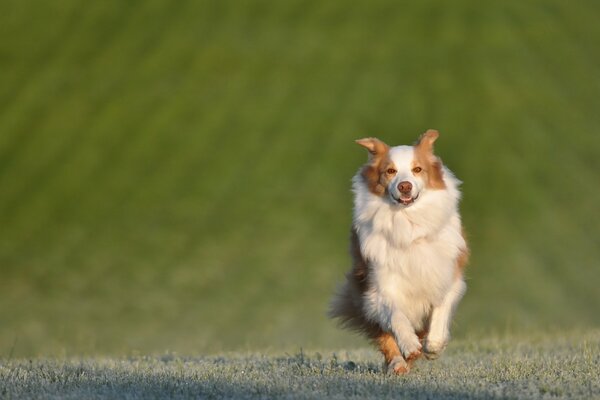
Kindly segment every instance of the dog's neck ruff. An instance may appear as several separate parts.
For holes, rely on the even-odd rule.
[[[361,250],[368,259],[376,260],[382,256],[381,251],[385,249],[405,249],[423,239],[433,239],[445,228],[451,225],[460,230],[460,218],[458,212],[458,204],[461,195],[458,189],[460,181],[444,166],[444,181],[446,185],[446,189],[424,189],[419,195],[419,199],[408,207],[404,207],[393,202],[388,195],[378,196],[369,191],[368,187],[359,171],[353,178],[354,206],[354,225],[361,240]]]

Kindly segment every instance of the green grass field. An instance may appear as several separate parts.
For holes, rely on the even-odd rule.
[[[67,356],[66,363],[48,361],[67,375],[81,367],[69,357],[101,354],[111,356],[173,352],[188,354],[291,349],[351,349],[366,343],[340,330],[325,318],[326,302],[348,266],[347,241],[351,215],[350,178],[367,156],[352,140],[375,135],[393,144],[409,144],[428,127],[441,130],[437,152],[464,183],[462,211],[473,250],[468,293],[459,308],[453,335],[459,340],[491,333],[528,334],[600,327],[600,274],[600,114],[597,107],[600,90],[600,3],[591,1],[478,2],[471,0],[400,3],[381,1],[146,1],[4,0],[0,4],[0,358]],[[455,352],[448,360],[424,368],[439,377],[452,360],[477,369],[476,357],[462,362]],[[163,362],[152,358],[115,364],[115,374],[149,365]],[[365,386],[386,392],[391,387],[377,375],[367,375]],[[165,363],[172,380],[165,391],[178,384],[179,365],[187,360]],[[334,369],[330,386],[318,386],[315,393],[333,389],[346,373]],[[46,362],[9,361],[26,371]],[[191,361],[193,371],[203,371],[212,358]],[[74,376],[74,393],[89,384]],[[99,361],[98,369],[111,371],[110,361]],[[258,360],[278,369],[280,361]],[[93,362],[83,361],[81,369],[96,368]]]
[[[410,374],[401,377],[384,375],[380,360],[373,352],[364,350],[327,354],[298,352],[290,354],[239,354],[216,357],[184,357],[168,354],[162,356],[118,358],[85,358],[16,360],[0,363],[0,397],[8,399],[45,399],[50,398],[73,399],[163,399],[233,398],[243,399],[287,398],[292,399],[349,399],[547,399],[600,398],[600,382],[598,378],[600,335],[598,331],[588,336],[581,335],[559,339],[538,338],[532,341],[490,340],[476,343],[462,342],[454,344],[441,359],[433,362],[421,361]]]

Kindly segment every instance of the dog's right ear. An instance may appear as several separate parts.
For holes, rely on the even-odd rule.
[[[354,141],[361,146],[366,148],[370,152],[370,157],[375,156],[380,156],[388,152],[389,146],[380,140],[379,139],[370,137],[371,138],[365,138]]]

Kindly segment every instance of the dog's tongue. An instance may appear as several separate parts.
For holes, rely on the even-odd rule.
[[[407,205],[412,202],[413,198],[410,196],[402,196],[401,194],[400,198],[401,202],[405,205]]]

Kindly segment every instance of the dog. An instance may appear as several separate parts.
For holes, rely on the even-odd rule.
[[[408,372],[413,362],[423,354],[429,359],[435,359],[442,353],[448,343],[451,320],[456,307],[467,289],[463,273],[469,257],[469,250],[462,227],[458,206],[461,195],[459,189],[461,183],[433,152],[433,146],[440,134],[435,130],[427,130],[413,146],[389,146],[377,138],[364,138],[355,142],[368,150],[369,160],[353,177],[354,207],[350,249],[353,263],[344,283],[335,295],[330,305],[329,316],[338,320],[342,326],[362,332],[378,346],[385,359],[385,368],[389,373],[403,374]]]

